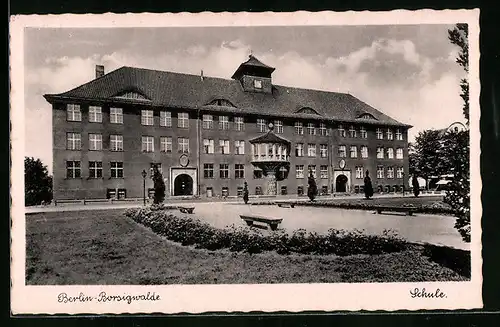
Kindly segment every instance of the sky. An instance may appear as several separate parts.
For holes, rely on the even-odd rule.
[[[273,74],[273,84],[349,93],[395,119],[413,125],[409,132],[410,142],[421,130],[445,128],[455,121],[464,122],[459,83],[465,72],[455,61],[459,49],[449,42],[447,32],[453,25],[379,25],[375,26],[306,26],[214,27],[110,28],[26,28],[24,39],[26,155],[38,158],[52,171],[52,134],[51,106],[42,96],[48,93],[62,93],[95,78],[95,65],[104,65],[106,73],[123,66],[129,66],[193,74],[199,74],[202,69],[205,76],[230,78],[241,62],[246,61],[250,53],[266,64],[276,68]]]

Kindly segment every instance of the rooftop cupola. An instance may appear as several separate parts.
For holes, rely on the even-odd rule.
[[[249,59],[245,62],[241,64],[233,75],[232,78],[236,80],[239,80],[242,85],[244,91],[253,92],[271,93],[272,89],[272,80],[271,76],[275,68],[266,65],[260,61],[255,57],[253,55],[249,55]]]

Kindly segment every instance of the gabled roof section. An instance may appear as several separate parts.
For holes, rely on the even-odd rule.
[[[246,73],[250,72],[254,75],[266,77],[270,77],[275,68],[274,68],[263,63],[255,57],[253,55],[249,55],[249,59],[245,62],[241,64],[233,75],[231,79],[238,79]]]
[[[181,108],[185,110],[207,110],[224,113],[260,115],[264,117],[279,117],[297,119],[314,119],[344,123],[355,122],[362,122],[368,124],[411,127],[396,120],[386,115],[350,94],[332,92],[273,85],[273,93],[253,92],[245,92],[238,80],[207,77],[201,79],[199,75],[193,75],[129,67],[122,67],[94,80],[63,93],[43,95],[51,103],[59,101],[64,102],[117,102],[130,103],[129,99],[118,98],[114,97],[127,91],[134,90],[149,100],[139,102],[154,107]],[[236,107],[205,105],[214,99],[227,99]],[[297,109],[305,107],[312,108],[322,115],[314,115],[302,113],[297,113]],[[360,113],[368,113],[376,119],[358,119]]]
[[[261,143],[277,143],[290,145],[290,141],[277,135],[272,131],[271,130],[267,132],[267,133],[257,137],[250,140],[248,141],[252,144]]]
[[[317,111],[312,108],[308,107],[302,107],[295,112],[299,114],[317,115],[321,116]]]
[[[357,119],[376,120],[378,119],[376,118],[372,115],[372,114],[364,112],[359,115],[358,115]]]
[[[222,98],[216,98],[205,104],[208,106],[216,106],[231,107],[235,108],[236,106],[230,101],[226,99]]]
[[[134,87],[130,87],[113,96],[113,97],[127,99],[132,100],[148,101],[152,100],[150,99],[140,90]]]

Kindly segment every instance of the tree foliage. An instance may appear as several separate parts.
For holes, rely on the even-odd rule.
[[[47,167],[43,165],[42,161],[40,159],[36,159],[32,157],[25,157],[24,163],[25,173],[25,205],[28,206],[37,205],[50,202],[52,199],[52,177],[48,173]]]
[[[469,54],[468,31],[468,24],[457,24],[454,28],[448,31],[448,38],[452,44],[457,45],[460,49],[456,61],[460,66],[464,68],[467,75],[469,71]],[[464,102],[463,108],[463,112],[468,125],[469,121],[469,85],[468,81],[467,76],[460,81],[461,92],[461,95],[460,95]]]
[[[411,175],[417,174],[427,179],[431,176],[436,175],[438,176],[447,173],[449,167],[442,156],[442,136],[443,132],[438,130],[424,130],[417,135],[414,143],[412,143],[410,150],[409,164],[410,166],[409,171]]]
[[[154,195],[154,204],[160,204],[164,201],[165,195],[165,185],[162,174],[159,170],[157,166],[153,166],[153,173]]]

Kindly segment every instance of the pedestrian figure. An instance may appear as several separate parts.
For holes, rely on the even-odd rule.
[[[369,176],[369,171],[366,171],[366,175],[364,179],[364,188],[365,198],[368,199],[373,196],[373,189],[371,179]]]
[[[314,201],[315,198],[317,194],[317,186],[312,170],[310,170],[310,173],[308,179],[308,196],[310,199],[310,201]]]
[[[420,192],[420,187],[416,174],[414,174],[412,179],[412,183],[413,191],[415,197],[419,197],[418,196]]]
[[[244,203],[247,204],[249,199],[248,185],[246,181],[244,182],[243,197]]]

